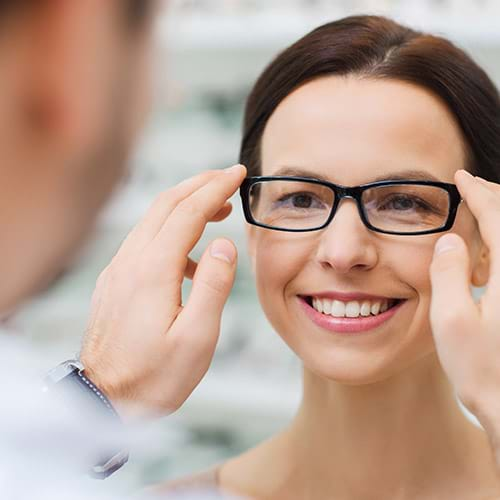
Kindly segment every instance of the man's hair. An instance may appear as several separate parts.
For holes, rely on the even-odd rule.
[[[120,0],[120,3],[123,3],[124,7],[125,18],[126,24],[132,28],[135,28],[142,25],[148,14],[155,0],[126,0],[124,1]],[[27,7],[35,1],[40,1],[38,0],[0,0],[0,26],[3,17],[23,7]]]
[[[125,2],[126,14],[126,19],[129,25],[133,28],[138,26],[142,26],[144,22],[147,18],[150,12],[152,6],[155,0],[128,0]]]

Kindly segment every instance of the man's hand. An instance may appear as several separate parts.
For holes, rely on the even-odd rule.
[[[478,419],[487,432],[500,471],[500,247],[500,185],[471,175],[459,169],[454,176],[461,195],[477,220],[481,236],[489,251],[489,277],[487,290],[476,305],[470,291],[470,260],[466,244],[459,235],[451,233],[439,238],[430,270],[432,293],[430,313],[431,325],[440,361],[462,402]]]
[[[221,221],[230,214],[232,207],[228,200],[239,187],[246,174],[246,169],[240,165],[224,171],[209,171],[187,180],[159,195],[144,218],[130,233],[115,256],[99,277],[92,301],[91,314],[80,357],[90,379],[108,395],[122,413],[161,414],[171,413],[180,407],[205,375],[213,356],[219,334],[222,311],[233,284],[236,270],[237,253],[233,243],[225,239],[218,239],[210,244],[197,264],[187,256],[200,238],[208,221]],[[181,287],[185,277],[193,279],[192,290],[186,304],[182,304]]]

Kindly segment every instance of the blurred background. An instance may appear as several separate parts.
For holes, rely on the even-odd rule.
[[[47,369],[76,353],[86,324],[90,301],[97,277],[116,252],[122,240],[146,211],[156,194],[186,178],[207,169],[226,167],[237,162],[242,118],[245,97],[264,66],[281,50],[318,25],[348,15],[360,13],[383,14],[414,27],[446,36],[473,55],[499,85],[500,81],[500,1],[493,0],[171,0],[169,7],[158,21],[154,107],[134,156],[132,170],[101,218],[93,239],[53,290],[31,303],[12,319],[12,327],[37,343],[46,361]],[[106,482],[108,486],[139,487],[148,483],[184,475],[210,466],[252,446],[286,425],[299,403],[301,388],[299,362],[268,324],[259,306],[246,253],[243,218],[238,199],[234,197],[234,213],[224,222],[210,225],[192,256],[197,259],[210,240],[220,236],[230,237],[237,245],[240,254],[237,280],[225,311],[220,341],[210,371],[182,409],[173,416],[150,425],[157,437],[143,449],[133,451],[126,473],[115,475]]]

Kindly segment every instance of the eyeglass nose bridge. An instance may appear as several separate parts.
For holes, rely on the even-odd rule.
[[[334,204],[333,205],[331,214],[327,223],[328,225],[332,221],[338,209],[340,202],[345,198],[350,198],[354,200],[357,206],[358,212],[361,219],[364,225],[368,227],[362,207],[361,198],[362,189],[358,186],[354,187],[349,187],[337,185],[333,185],[332,188],[335,194]]]

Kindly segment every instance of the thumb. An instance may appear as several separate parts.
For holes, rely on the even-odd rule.
[[[457,330],[465,328],[464,321],[472,318],[476,310],[475,304],[471,294],[469,283],[469,257],[466,245],[462,238],[454,233],[449,233],[439,238],[435,246],[433,258],[430,268],[430,276],[432,291],[432,297],[430,311],[430,317],[433,332],[439,334],[448,330],[452,334],[458,334]]]
[[[189,298],[181,313],[176,321],[176,325],[182,332],[183,337],[191,334],[205,336],[198,341],[211,341],[211,333],[218,337],[222,312],[234,282],[236,271],[237,252],[233,243],[226,239],[217,239],[210,245],[201,258],[195,273]]]

